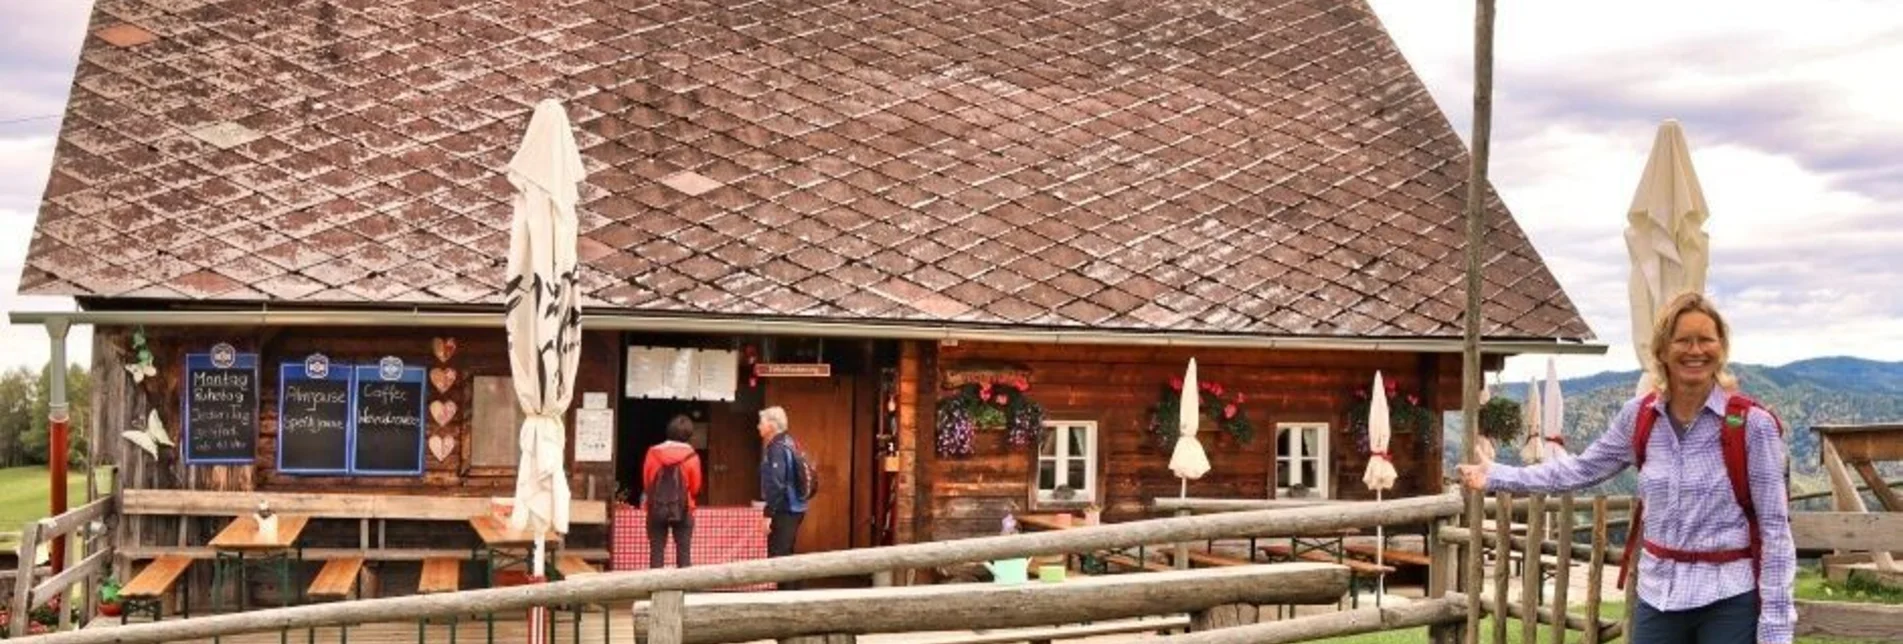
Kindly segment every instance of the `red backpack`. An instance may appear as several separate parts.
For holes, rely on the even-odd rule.
[[[1686,551],[1667,548],[1648,540],[1641,544],[1635,543],[1643,518],[1643,505],[1635,494],[1633,512],[1618,579],[1618,588],[1624,588],[1635,550],[1640,547],[1660,558],[1676,561],[1723,563],[1749,558],[1755,562],[1754,576],[1761,576],[1762,562],[1760,525],[1749,487],[1747,418],[1751,408],[1763,409],[1772,416],[1781,438],[1785,430],[1781,419],[1754,399],[1734,393],[1727,400],[1720,436],[1723,459],[1735,500],[1742,510],[1747,522],[1750,538],[1749,547],[1722,551]],[[1649,394],[1641,402],[1633,433],[1634,471],[1642,470],[1652,428],[1660,418],[1655,406],[1658,394]]]

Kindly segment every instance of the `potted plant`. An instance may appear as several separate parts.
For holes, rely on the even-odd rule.
[[[1501,396],[1493,396],[1482,407],[1479,414],[1479,433],[1501,445],[1511,445],[1519,439],[1525,423],[1520,403]]]
[[[116,578],[108,577],[99,586],[99,599],[98,608],[101,615],[107,617],[119,617],[122,613],[123,607],[120,600],[121,584]]]

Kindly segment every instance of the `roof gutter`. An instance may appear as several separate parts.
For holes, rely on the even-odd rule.
[[[582,326],[591,330],[704,333],[713,334],[867,338],[950,342],[969,341],[1039,344],[1153,346],[1217,348],[1452,353],[1462,350],[1461,338],[1408,338],[1241,335],[1100,330],[1033,330],[904,323],[741,319],[713,317],[659,316],[622,313],[583,314]],[[489,328],[503,327],[503,316],[497,313],[417,311],[370,310],[146,311],[17,311],[9,313],[12,324],[44,324],[55,321],[102,326],[358,326]],[[1564,354],[1603,355],[1606,345],[1556,338],[1483,341],[1481,351],[1496,354]]]

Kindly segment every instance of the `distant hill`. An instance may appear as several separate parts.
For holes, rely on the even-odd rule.
[[[1808,429],[1815,424],[1840,424],[1903,422],[1903,362],[1882,362],[1846,357],[1828,357],[1800,361],[1777,367],[1740,364],[1730,366],[1745,391],[1775,410],[1787,424],[1787,440],[1790,445],[1794,493],[1825,490],[1828,486],[1821,469],[1820,447],[1816,435]],[[1639,372],[1608,372],[1560,381],[1565,397],[1565,433],[1568,447],[1577,453],[1606,430],[1612,417],[1631,396]],[[1459,459],[1463,431],[1456,422],[1448,422],[1445,458],[1449,466]],[[1524,382],[1496,387],[1495,394],[1523,402],[1527,387]],[[1632,478],[1629,472],[1604,485],[1605,491],[1623,493],[1632,490]],[[1903,477],[1903,464],[1892,463],[1881,468],[1887,478]],[[1517,444],[1512,450],[1502,449],[1501,461],[1518,463]]]

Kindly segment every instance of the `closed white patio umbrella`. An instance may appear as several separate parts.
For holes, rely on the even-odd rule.
[[[1627,214],[1628,224],[1624,234],[1631,264],[1629,291],[1634,348],[1642,367],[1649,364],[1651,331],[1660,307],[1682,292],[1703,292],[1709,265],[1709,237],[1702,227],[1710,214],[1690,158],[1688,144],[1678,121],[1668,120],[1660,124],[1648,161]],[[1635,388],[1637,396],[1650,392],[1656,384],[1648,368]]]

